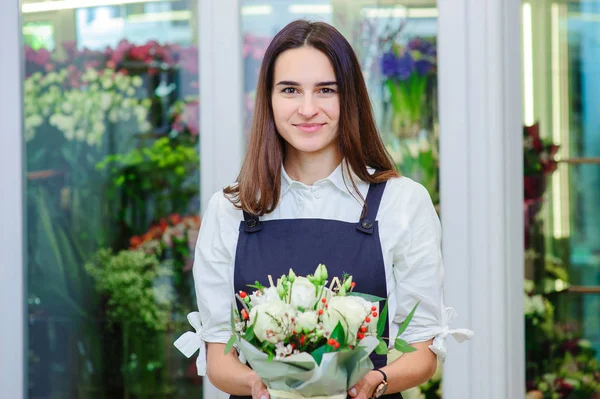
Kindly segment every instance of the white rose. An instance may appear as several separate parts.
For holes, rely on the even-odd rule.
[[[408,148],[410,155],[413,159],[416,159],[419,155],[419,149],[420,151],[419,144],[414,140],[408,140],[407,143]]]
[[[541,295],[536,295],[532,297],[532,305],[534,312],[540,315],[544,315],[545,313],[545,305],[543,299]]]
[[[337,296],[330,299],[328,304],[328,308],[324,315],[323,319],[327,330],[331,333],[340,321],[346,332],[348,344],[353,345],[356,343],[356,336],[359,329],[369,314],[372,304],[362,298],[353,296]]]
[[[425,153],[430,151],[431,147],[429,142],[427,138],[423,136],[419,139],[419,148],[420,152]]]
[[[299,314],[296,320],[296,332],[304,331],[306,334],[312,331],[317,327],[318,319],[318,314],[314,311],[310,311]]]
[[[316,303],[317,299],[316,287],[305,277],[296,277],[291,289],[291,305],[297,308],[299,307],[305,309],[312,309]]]
[[[267,341],[274,344],[283,341],[291,332],[293,324],[291,319],[295,317],[295,310],[288,304],[278,301],[270,301],[254,307],[251,309],[249,323],[254,325],[254,335],[262,342]]]
[[[264,290],[264,293],[261,294],[259,290],[251,294],[250,295],[250,305],[253,307],[260,305],[266,302],[282,302],[279,296],[275,287],[269,287]]]
[[[132,84],[136,87],[141,87],[143,83],[143,82],[142,78],[138,76],[134,76],[132,79]]]

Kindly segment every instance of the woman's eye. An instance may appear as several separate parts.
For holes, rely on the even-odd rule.
[[[295,88],[291,87],[287,87],[282,90],[283,93],[288,94],[294,94],[298,91]]]
[[[321,91],[321,93],[326,94],[330,94],[335,93],[335,90],[330,88],[322,88]]]

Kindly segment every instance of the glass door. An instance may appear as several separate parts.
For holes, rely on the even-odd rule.
[[[600,2],[592,0],[560,1],[523,2],[523,69],[525,193],[526,298],[525,319],[526,323],[527,383],[531,397],[550,398],[592,398],[600,392],[600,250],[600,140],[600,73],[597,60],[600,56]]]
[[[200,397],[202,389],[193,359],[182,357],[171,343],[189,328],[185,315],[196,307],[191,272],[191,257],[199,225],[199,100],[196,1],[187,0],[129,0],[72,2],[25,0],[22,5],[24,48],[23,94],[26,189],[24,204],[26,215],[28,296],[27,387],[29,398],[149,398]]]
[[[243,0],[241,4],[241,14],[243,41],[245,132],[249,134],[254,106],[254,99],[259,70],[265,50],[275,34],[289,22],[302,18],[314,21],[323,21],[333,25],[348,39],[358,56],[369,91],[378,126],[387,148],[401,173],[423,184],[428,190],[435,204],[439,206],[438,161],[438,145],[439,131],[437,97],[437,10],[435,1],[428,0],[406,1],[388,1],[300,0],[292,2],[285,0],[262,1],[254,0]],[[441,398],[441,376],[438,372],[433,379],[421,386],[404,393],[404,398]]]

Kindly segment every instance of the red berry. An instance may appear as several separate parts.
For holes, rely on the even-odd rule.
[[[242,299],[247,297],[247,293],[243,291],[242,292],[241,290],[239,294]]]
[[[368,317],[364,320],[368,323],[371,321],[369,317]]]
[[[365,327],[361,327],[360,330],[361,333],[365,333],[367,330],[367,328]]]
[[[325,307],[326,307],[327,310],[328,308],[328,304],[327,303]]]
[[[291,343],[292,350],[293,349],[297,348],[296,347],[295,343]]]
[[[327,345],[333,346],[335,344],[335,340],[334,340],[330,338],[331,339],[328,339],[327,343],[329,344]]]
[[[373,312],[372,315],[373,317],[377,317],[378,313],[377,315],[377,312]]]
[[[378,309],[374,306],[372,306],[371,310],[374,311],[376,311]]]
[[[248,320],[249,318],[248,312],[244,309],[242,309],[241,313],[242,317],[244,320]]]
[[[324,298],[320,301],[322,301],[322,303],[326,303],[326,298]]]
[[[297,333],[297,331],[295,330],[293,330],[293,334],[296,335]]]
[[[335,342],[334,347],[336,349],[340,348],[340,346],[339,342]]]
[[[322,309],[318,311],[318,314],[321,315],[324,313]]]
[[[360,341],[361,340],[364,338],[364,334],[360,333],[358,335],[357,333],[357,337]]]
[[[356,286],[356,282],[352,282],[351,285],[352,289],[353,288]]]

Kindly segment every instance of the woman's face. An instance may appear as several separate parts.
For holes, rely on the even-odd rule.
[[[328,57],[320,51],[310,46],[306,46],[288,50],[279,55],[274,66],[274,78],[272,96],[272,103],[274,119],[277,130],[287,143],[287,152],[294,151],[313,154],[320,153],[337,153],[337,139],[340,108],[338,89],[334,70]]]

